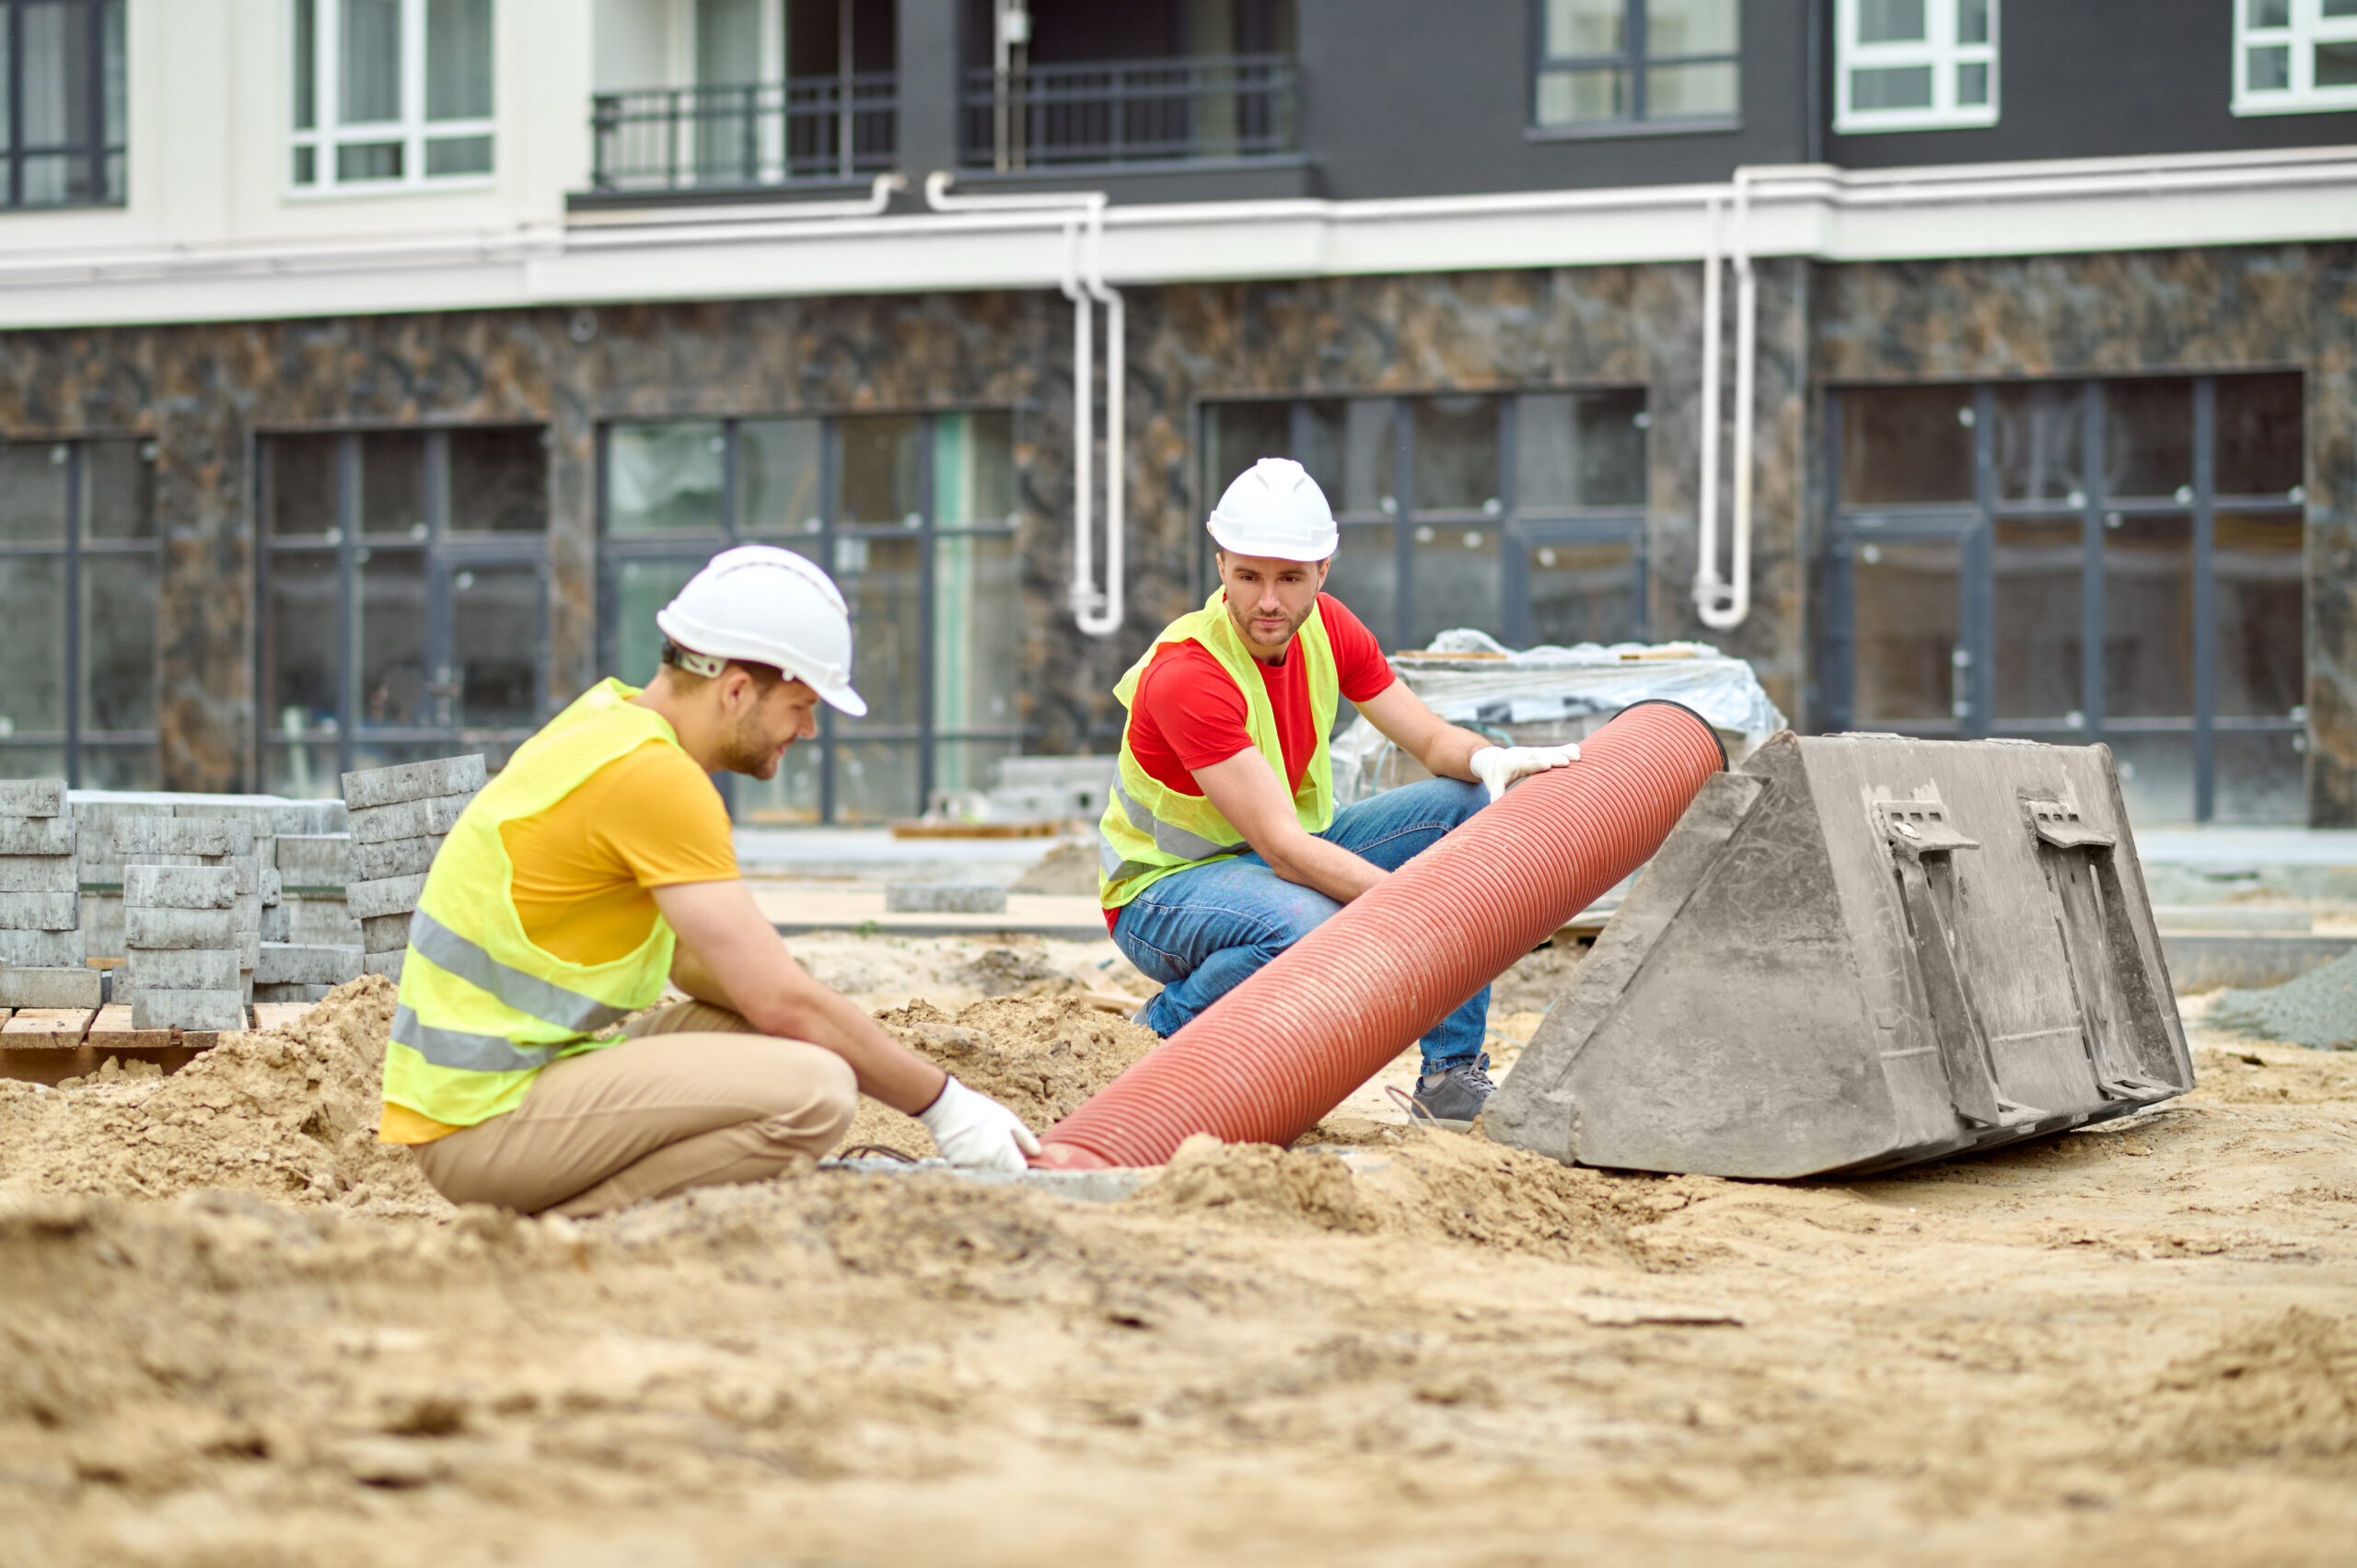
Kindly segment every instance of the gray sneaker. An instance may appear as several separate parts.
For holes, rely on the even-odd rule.
[[[1485,1053],[1475,1061],[1418,1078],[1413,1097],[1414,1103],[1442,1129],[1456,1132],[1468,1132],[1496,1086],[1486,1072],[1490,1061]]]

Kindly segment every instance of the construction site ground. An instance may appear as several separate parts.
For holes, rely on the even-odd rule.
[[[700,1192],[581,1224],[450,1209],[374,1136],[376,1072],[392,988],[364,979],[284,1030],[231,1037],[176,1075],[111,1072],[63,1086],[0,1086],[0,1567],[37,1564],[1387,1564],[2349,1562],[2357,1535],[2357,1059],[2220,1034],[2187,1003],[2201,1086],[2154,1114],[1877,1179],[1772,1184],[1573,1171],[1467,1136],[1411,1131],[1380,1088],[1413,1072],[1406,1057],[1310,1136],[1334,1152],[1193,1144],[1132,1199],[1097,1203],[935,1174],[808,1170],[763,1186]],[[900,1037],[1036,1119],[1051,1120],[1145,1050],[1151,1037],[1078,994],[1144,988],[1106,944],[842,936],[795,941],[819,975],[877,1009]],[[1502,984],[1492,1016],[1502,1069],[1569,965],[1542,953]],[[852,1138],[922,1153],[916,1124],[871,1108]]]

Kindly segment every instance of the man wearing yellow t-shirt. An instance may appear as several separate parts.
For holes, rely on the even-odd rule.
[[[412,1146],[427,1179],[452,1201],[582,1216],[698,1186],[760,1180],[840,1139],[861,1091],[922,1120],[952,1163],[1018,1171],[1038,1143],[1014,1114],[900,1047],[858,1006],[817,982],[789,955],[738,875],[727,814],[707,774],[722,769],[771,779],[787,746],[814,735],[820,700],[855,717],[866,709],[850,683],[851,633],[842,596],[820,568],[786,551],[749,545],[717,555],[656,619],[666,636],[661,670],[644,691],[602,681],[530,739],[467,808],[436,855],[412,923],[386,1065],[381,1139]],[[695,1000],[650,1011],[668,981]]]

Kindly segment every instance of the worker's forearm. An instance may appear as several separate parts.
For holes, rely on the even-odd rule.
[[[1435,776],[1477,782],[1469,761],[1477,750],[1496,743],[1472,730],[1448,725],[1436,731],[1419,761]]]
[[[912,1115],[934,1102],[946,1082],[945,1073],[899,1044],[853,1002],[806,978],[804,982],[749,1019],[766,1033],[811,1042],[839,1054],[853,1068],[861,1092],[894,1109]]]
[[[1341,903],[1349,903],[1381,881],[1386,872],[1355,854],[1303,831],[1260,852],[1281,878],[1313,889]]]

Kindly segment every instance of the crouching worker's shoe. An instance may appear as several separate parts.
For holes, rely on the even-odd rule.
[[[1485,1054],[1476,1060],[1437,1073],[1419,1076],[1413,1095],[1414,1104],[1439,1127],[1452,1132],[1468,1132],[1496,1086],[1486,1072],[1489,1061]]]

